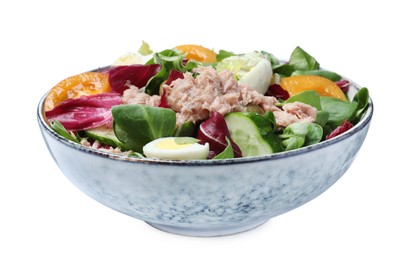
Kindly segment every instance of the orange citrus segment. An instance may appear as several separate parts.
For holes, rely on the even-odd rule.
[[[316,91],[319,95],[324,96],[328,96],[340,99],[346,101],[347,98],[341,89],[332,81],[323,77],[307,75],[301,76],[294,76],[283,78],[281,80],[281,87],[288,92],[290,96],[292,96],[306,90],[312,90]]]
[[[193,60],[205,63],[211,63],[216,62],[216,55],[217,55],[213,50],[197,45],[192,45],[190,44],[186,45],[181,45],[174,48],[181,51],[188,56],[185,57],[189,60]]]
[[[92,95],[112,91],[108,79],[108,74],[104,73],[94,72],[85,72],[65,79],[60,82],[55,86],[51,89],[45,100],[44,107],[45,111],[51,110],[60,103],[70,98],[77,98],[83,95]]]

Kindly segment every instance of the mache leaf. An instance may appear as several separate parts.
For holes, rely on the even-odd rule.
[[[317,110],[321,110],[322,109],[321,105],[321,101],[320,97],[316,91],[312,90],[305,90],[293,96],[289,97],[289,98],[286,102],[286,103],[301,102],[309,105],[317,109]]]
[[[322,139],[323,135],[323,128],[319,125],[315,123],[309,123],[298,122],[291,124],[286,127],[281,135],[278,137],[282,139],[282,143],[285,147],[286,150],[291,150],[318,143]]]
[[[356,102],[350,102],[341,100],[337,98],[329,97],[325,96],[321,96],[320,98],[321,102],[322,110],[328,112],[329,114],[329,118],[327,122],[327,124],[332,126],[334,128],[341,125],[345,120],[349,120],[354,113],[354,112],[358,105]]]
[[[227,146],[221,153],[220,153],[213,158],[211,159],[225,159],[234,158],[234,153],[230,139],[227,137],[226,136]]]
[[[145,89],[145,92],[150,95],[160,95],[160,87],[163,82],[167,80],[172,70],[176,70],[182,72],[190,71],[194,68],[200,65],[200,63],[193,61],[188,61],[184,66],[183,61],[184,57],[180,51],[173,49],[168,49],[161,52],[154,53],[153,58],[148,61],[146,65],[153,64],[158,64],[162,66],[158,73],[149,80]]]
[[[224,50],[219,50],[219,52],[216,56],[217,63],[218,62],[219,62],[226,58],[237,55],[236,53],[235,55],[235,53]]]
[[[79,140],[69,132],[66,129],[59,121],[55,120],[54,120],[50,122],[50,127],[57,133],[63,137],[69,140],[74,142],[79,143]]]
[[[291,54],[289,61],[289,65],[291,65],[292,66],[294,70],[303,70],[307,71],[312,70],[318,70],[320,66],[316,59],[302,49],[301,47],[297,46],[293,51]]]
[[[368,106],[369,98],[369,92],[367,88],[361,88],[355,95],[352,101],[352,103],[356,103],[357,105],[354,112],[349,121],[350,121],[355,124],[361,119]]]
[[[166,108],[152,107],[141,105],[129,104],[131,105],[119,105],[112,108],[113,121],[113,126],[115,134],[119,140],[123,143],[126,148],[137,152],[141,152],[144,145],[153,140],[164,137],[171,136],[175,130],[176,120],[176,116],[174,111]]]

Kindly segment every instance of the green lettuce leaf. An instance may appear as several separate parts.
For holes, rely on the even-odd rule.
[[[160,95],[160,88],[162,83],[167,80],[170,74],[171,70],[175,69],[182,72],[190,71],[201,64],[197,62],[193,61],[189,61],[183,66],[183,61],[184,57],[180,51],[173,49],[168,49],[161,52],[155,53],[152,58],[145,64],[160,64],[162,67],[160,71],[153,77],[149,80],[145,89],[145,92],[150,95]]]
[[[289,65],[292,66],[294,70],[303,70],[307,71],[312,70],[318,70],[320,66],[316,59],[306,52],[301,48],[298,45],[291,54],[289,61]]]
[[[323,128],[319,125],[315,123],[307,123],[298,122],[291,124],[286,127],[281,135],[278,137],[282,139],[282,143],[286,150],[291,150],[318,143],[322,139],[323,135]]]
[[[176,116],[173,110],[164,108],[143,106],[144,105],[120,105],[112,107],[113,122],[113,126],[116,137],[122,142],[127,149],[142,153],[143,146],[149,142],[159,138],[171,136],[174,132],[176,124]]]
[[[63,137],[74,142],[79,143],[79,141],[76,137],[66,130],[66,129],[59,121],[55,120],[54,120],[50,123],[50,127],[57,133]]]
[[[234,153],[231,142],[230,141],[228,137],[226,137],[227,147],[220,153],[213,158],[214,159],[225,159],[234,158]]]
[[[338,127],[339,126],[346,120],[350,121],[350,119],[354,113],[358,105],[356,102],[350,102],[341,100],[337,98],[329,97],[325,96],[321,96],[320,98],[321,102],[322,110],[328,112],[329,114],[329,118],[327,122],[327,124],[334,128]]]

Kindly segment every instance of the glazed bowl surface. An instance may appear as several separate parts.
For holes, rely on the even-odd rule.
[[[65,176],[80,190],[95,200],[110,208],[143,221],[159,229],[176,234],[195,236],[216,236],[234,234],[254,228],[274,217],[294,209],[312,200],[332,186],[350,167],[366,137],[373,113],[373,104],[371,98],[367,110],[361,121],[350,130],[334,138],[296,150],[263,156],[220,160],[174,161],[150,159],[136,159],[91,149],[65,139],[53,131],[45,121],[43,106],[46,95],[40,100],[37,111],[37,119],[42,135],[51,155]],[[359,88],[353,81],[347,95],[352,98]]]

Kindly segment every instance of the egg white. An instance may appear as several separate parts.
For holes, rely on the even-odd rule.
[[[262,58],[254,67],[239,80],[239,83],[242,84],[250,86],[252,89],[262,94],[265,94],[270,84],[273,74],[271,63],[266,58]]]
[[[198,143],[186,144],[181,145],[179,144],[173,143],[176,137],[167,137],[154,140],[148,143],[143,147],[143,151],[144,155],[148,158],[160,159],[181,160],[198,160],[207,159],[209,152],[209,144],[207,143],[202,145]]]

